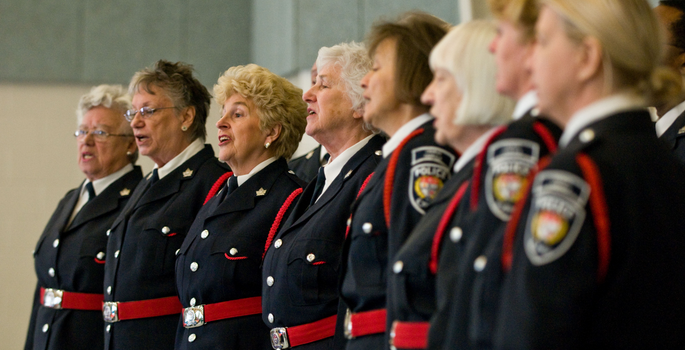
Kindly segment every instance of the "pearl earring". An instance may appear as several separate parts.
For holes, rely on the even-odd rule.
[[[182,126],[182,131],[187,131],[188,128],[186,126]]]
[[[266,149],[268,149],[270,145],[270,142],[268,142],[264,145]]]
[[[128,151],[127,151],[126,155],[129,156],[133,155],[132,154],[132,152]]]

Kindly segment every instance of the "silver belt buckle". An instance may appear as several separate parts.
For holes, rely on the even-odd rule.
[[[199,327],[205,324],[204,317],[204,305],[196,306],[185,308],[183,312],[183,324],[184,328],[194,328]]]
[[[355,338],[352,334],[353,325],[351,321],[351,309],[347,308],[344,320],[344,335],[346,339],[353,339]]]
[[[105,302],[104,301],[102,310],[103,314],[103,318],[105,322],[114,323],[112,322],[117,322],[119,321],[118,314],[118,302]]]
[[[63,290],[49,288],[45,288],[43,296],[43,306],[50,308],[57,309],[62,309],[63,294]]]
[[[290,348],[287,333],[287,329],[284,327],[280,327],[278,328],[274,328],[270,331],[272,347],[277,350],[280,349],[286,349]]]

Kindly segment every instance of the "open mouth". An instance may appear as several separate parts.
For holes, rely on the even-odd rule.
[[[93,158],[94,158],[93,154],[89,153],[82,153],[82,155],[81,156],[83,160],[89,160]]]
[[[219,143],[219,145],[221,145],[229,141],[230,139],[231,138],[226,135],[221,135],[218,137]]]
[[[313,110],[313,109],[309,108],[307,109],[308,115],[313,115],[317,113]]]

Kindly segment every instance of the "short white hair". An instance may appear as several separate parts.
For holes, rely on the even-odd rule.
[[[365,104],[363,96],[364,89],[361,86],[361,81],[372,67],[372,62],[364,45],[355,42],[343,43],[330,47],[324,47],[320,48],[316,62],[319,73],[325,67],[329,65],[334,65],[340,68],[340,78],[354,111],[362,112]]]
[[[120,85],[109,85],[103,84],[94,87],[87,93],[80,98],[77,110],[77,121],[79,126],[81,124],[84,116],[90,109],[100,106],[121,112],[122,123],[129,125],[125,121],[124,114],[127,110],[132,108],[131,98],[124,87]],[[130,125],[127,130],[130,131]]]
[[[488,50],[489,45],[496,35],[496,27],[492,22],[483,20],[474,20],[454,27],[448,33],[433,49],[430,56],[430,66],[433,71],[440,68],[445,69],[452,74],[459,88],[462,92],[462,99],[459,107],[456,112],[454,123],[464,125],[499,125],[511,122],[514,105],[514,101],[507,97],[500,95],[496,90],[496,76],[497,68],[494,57]]]

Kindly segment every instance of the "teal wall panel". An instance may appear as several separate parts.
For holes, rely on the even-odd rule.
[[[430,13],[439,17],[449,23],[454,24],[459,23],[458,5],[458,1],[427,1],[405,0],[364,0],[364,29],[366,33],[374,22],[381,18],[385,20],[393,20],[401,13],[412,10],[418,10]]]
[[[266,67],[277,74],[286,75],[294,72],[297,68],[295,63],[296,55],[295,34],[297,19],[295,11],[295,4],[293,0],[254,0],[252,18],[252,40],[251,55],[253,63]]]

